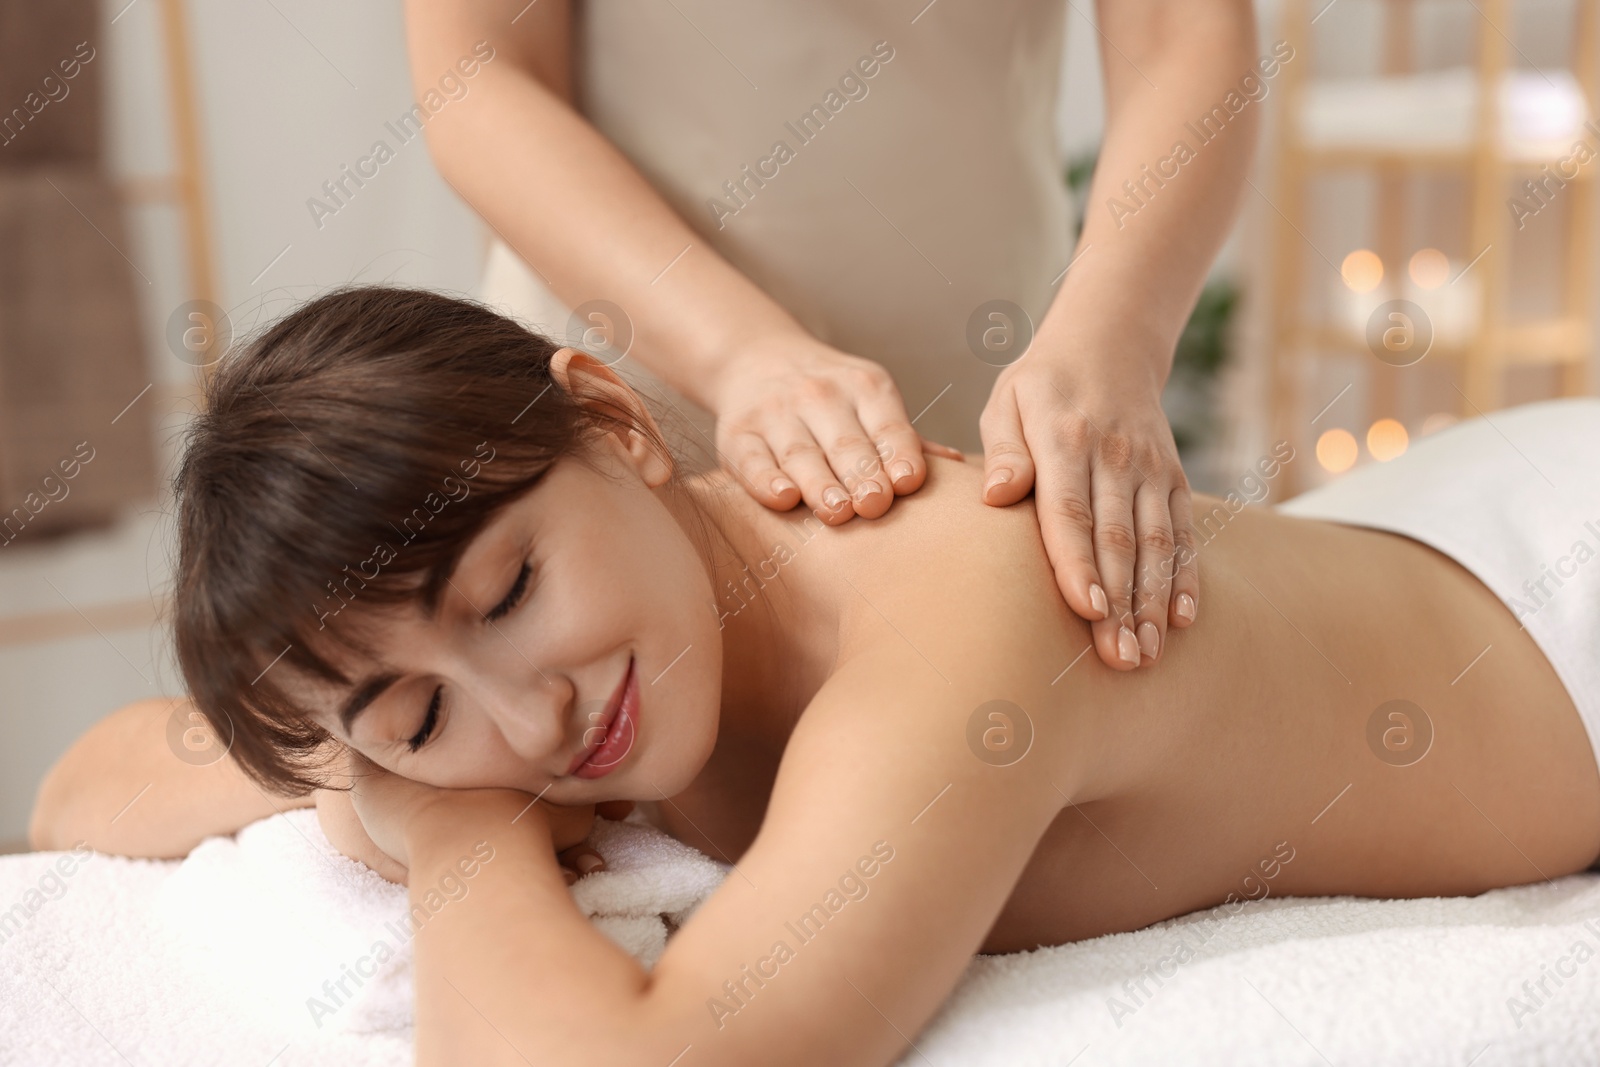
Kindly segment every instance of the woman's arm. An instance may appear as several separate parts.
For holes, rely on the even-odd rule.
[[[671,942],[651,973],[605,938],[576,909],[549,856],[552,842],[539,807],[508,791],[443,792],[402,830],[413,900],[426,905],[428,890],[466,862],[476,871],[469,896],[436,909],[416,937],[418,1064],[508,1063],[667,1065],[691,1048],[684,1064],[887,1064],[932,1016],[979,947],[1047,826],[1076,790],[1080,760],[1062,758],[1080,745],[1074,718],[1036,692],[995,692],[992,678],[1028,676],[1004,649],[969,648],[937,658],[938,669],[903,644],[847,663],[814,700],[787,747],[762,830],[736,868]],[[1035,735],[1025,757],[1007,767],[980,758],[969,740],[973,714],[997,696],[1029,704]]]
[[[427,142],[441,174],[570,308],[600,298],[622,307],[634,330],[631,354],[678,391],[718,416],[717,447],[753,496],[767,506],[786,511],[802,499],[829,523],[885,513],[896,493],[914,492],[926,477],[922,447],[891,377],[878,363],[830,348],[810,336],[789,313],[720,256],[676,214],[624,155],[574,109],[571,0],[407,0],[407,28],[413,79],[420,95],[461,62],[492,48],[492,60],[478,64],[467,96],[432,115],[425,126]],[[774,480],[788,474],[799,484],[774,489]],[[880,459],[879,441],[893,458]]]
[[[59,850],[83,841],[96,851],[137,857],[172,858],[182,857],[207,836],[231,833],[276,811],[311,805],[313,798],[270,795],[252,782],[220,748],[188,698],[153,698],[125,706],[97,723],[64,754],[41,783],[30,825],[31,848]],[[179,745],[187,758],[181,758],[172,745]]]

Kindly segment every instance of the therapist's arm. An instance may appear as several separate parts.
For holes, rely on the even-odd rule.
[[[924,444],[910,423],[892,377],[876,362],[832,349],[808,334],[790,314],[720,256],[677,215],[623,154],[574,109],[573,5],[567,0],[406,0],[410,64],[418,99],[453,72],[474,68],[465,95],[433,113],[424,128],[431,153],[443,176],[570,308],[602,298],[624,309],[634,331],[630,355],[718,418],[716,443],[722,459],[765,506],[784,511],[802,500],[828,523],[884,514],[896,493],[913,493],[925,480]],[[494,50],[489,62],[472,62],[485,48]]]
[[[1003,371],[980,422],[986,453],[985,502],[1001,506],[1016,502],[1034,487],[1045,545],[1063,595],[1079,615],[1091,621],[1096,651],[1108,666],[1126,671],[1159,659],[1170,626],[1184,628],[1196,618],[1200,589],[1189,489],[1160,399],[1180,333],[1236,212],[1257,137],[1261,100],[1273,84],[1258,65],[1253,10],[1249,0],[1099,0],[1097,10],[1108,119],[1075,258],[1025,357]],[[1201,144],[1191,128],[1216,107],[1227,117],[1211,140]],[[1190,151],[1180,163],[1174,149],[1182,141]]]

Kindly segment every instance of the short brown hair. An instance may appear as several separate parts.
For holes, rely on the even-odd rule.
[[[666,453],[663,438],[612,404],[579,402],[550,375],[557,343],[475,303],[412,288],[360,287],[332,292],[299,307],[221,362],[206,389],[206,409],[191,422],[174,484],[179,542],[174,608],[175,652],[191,698],[244,770],[258,783],[292,795],[320,787],[317,754],[329,737],[273,680],[286,667],[344,687],[353,681],[317,648],[330,640],[365,657],[373,653],[358,624],[337,616],[349,602],[375,607],[419,600],[430,613],[467,544],[497,511],[530,489],[562,457],[584,458],[584,446],[596,431],[637,429]]]

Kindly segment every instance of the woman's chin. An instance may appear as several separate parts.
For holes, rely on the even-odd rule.
[[[665,753],[653,753],[649,751],[636,751],[633,755],[640,760],[631,768],[619,767],[617,790],[627,794],[616,798],[640,801],[653,801],[664,800],[681,794],[693,784],[709,762],[715,739],[714,731],[705,744],[690,752],[676,750]]]

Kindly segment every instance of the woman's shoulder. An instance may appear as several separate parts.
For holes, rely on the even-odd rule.
[[[1009,507],[994,507],[981,500],[983,468],[981,456],[970,457],[964,462],[928,454],[926,481],[916,493],[897,498],[889,513],[868,522],[853,521],[838,529],[858,539],[858,549],[862,554],[885,553],[901,557],[919,553],[930,562],[938,558],[955,564],[970,555],[996,560],[1008,565],[1028,567],[1030,562],[1049,570],[1032,495]]]
[[[985,504],[981,498],[982,464],[929,456],[927,482],[915,493],[897,499],[888,513],[870,521],[855,519],[836,529],[839,576],[856,588],[854,623],[843,635],[846,647],[862,647],[882,640],[901,641],[920,651],[932,664],[974,661],[983,649],[1012,662],[1056,656],[1064,647],[1081,648],[1088,643],[1088,625],[1072,613],[1059,592],[1044,546],[1032,497],[1003,509]]]

